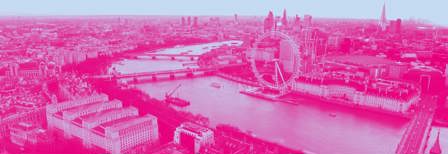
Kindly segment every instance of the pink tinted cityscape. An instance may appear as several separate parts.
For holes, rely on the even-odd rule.
[[[448,153],[448,29],[444,19],[442,4],[429,0],[421,10],[404,11],[414,2],[391,3],[387,1],[367,2],[339,3],[320,1],[313,5],[305,5],[313,2],[271,2],[267,4],[255,1],[241,2],[204,2],[195,1],[158,3],[137,1],[121,2],[56,2],[45,0],[24,5],[20,2],[7,2],[0,13],[0,154],[7,154],[182,154],[439,154]],[[327,3],[334,4],[335,10],[321,7]],[[299,7],[303,3],[306,8]]]

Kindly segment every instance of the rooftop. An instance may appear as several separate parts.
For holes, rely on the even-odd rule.
[[[127,121],[138,118],[137,116],[130,116],[126,117],[123,117],[119,119],[115,119],[115,120],[104,123],[93,128],[91,129],[99,133],[104,136],[105,132],[105,128],[110,127],[112,125],[126,121]]]
[[[137,110],[137,109],[133,107],[130,107],[126,108],[120,108],[108,110],[103,112],[99,112],[92,114],[87,115],[82,117],[83,122],[87,122],[89,123],[94,122],[105,117],[106,117],[118,114],[123,113],[130,110]]]
[[[184,123],[180,126],[180,127],[184,129],[195,133],[200,135],[204,132],[210,131],[211,130],[207,128],[194,123],[188,122]]]
[[[156,154],[189,154],[190,152],[185,148],[180,145],[179,145],[172,143],[168,143],[152,151],[151,152],[151,153]]]
[[[373,56],[361,55],[343,55],[341,56],[336,56],[326,57],[327,62],[328,61],[332,61],[336,62],[352,64],[357,65],[366,66],[383,65],[387,65],[394,64],[394,61],[386,59]]]
[[[71,115],[85,110],[96,107],[97,108],[101,106],[107,102],[98,102],[91,104],[87,104],[71,108],[61,112],[65,113],[63,114]]]
[[[28,131],[36,129],[37,128],[33,125],[29,123],[25,122],[20,122],[18,123],[12,126],[14,127],[11,128],[19,129],[24,131]]]
[[[59,103],[51,104],[47,105],[51,112],[63,110],[66,110],[78,107],[78,106],[82,106],[85,104],[91,104],[96,102],[107,101],[108,99],[108,95],[104,94],[95,94],[90,96],[84,97],[80,99],[68,101],[63,102]],[[89,102],[88,100],[94,99],[97,98],[101,98],[99,97],[103,98],[98,101]]]
[[[148,121],[155,119],[155,117],[153,116],[141,116],[143,117],[138,117],[134,118],[124,121],[125,120],[117,122],[114,124],[108,127],[109,130],[110,128],[110,131],[118,131],[129,127],[132,126]]]
[[[87,104],[72,108],[65,111],[64,110],[64,114],[72,115],[86,110],[92,109],[96,109],[100,112],[102,110],[106,107],[107,109],[107,106],[111,106],[115,104],[120,103],[121,105],[121,101],[117,100],[112,100],[114,101],[98,102],[91,104]]]
[[[25,63],[19,64],[20,68],[20,69],[25,70],[35,70],[39,69],[38,65],[39,67],[38,63],[34,62],[27,62],[29,63]]]

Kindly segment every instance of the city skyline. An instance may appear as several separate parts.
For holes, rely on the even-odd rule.
[[[271,0],[259,1],[251,0],[240,2],[235,0],[211,2],[201,0],[183,1],[167,0],[163,3],[134,0],[123,2],[115,0],[69,1],[44,0],[37,2],[17,1],[0,5],[0,86],[0,154],[95,153],[208,154],[248,153],[255,154],[308,154],[312,153],[361,154],[440,154],[448,148],[448,27],[431,24],[430,20],[443,19],[442,3],[425,2],[394,0],[357,1],[353,0],[329,1],[318,0],[310,2],[304,0],[275,2]]]
[[[448,17],[442,15],[444,3],[442,0],[419,1],[414,0],[410,1],[400,0],[390,1],[358,1],[354,0],[330,1],[325,1],[321,0],[312,2],[306,1],[294,1],[288,0],[276,2],[270,1],[257,2],[252,0],[242,2],[234,0],[226,1],[205,1],[201,0],[185,1],[170,0],[161,2],[150,2],[139,0],[135,0],[123,2],[115,0],[109,1],[102,0],[94,2],[84,0],[76,1],[62,1],[44,0],[39,2],[19,0],[20,1],[3,1],[0,7],[0,16],[42,16],[65,15],[165,15],[229,15],[238,14],[244,16],[248,15],[263,16],[271,10],[277,15],[281,15],[283,9],[288,10],[288,15],[292,16],[296,14],[300,15],[309,14],[316,17],[339,18],[379,19],[381,13],[381,9],[384,3],[386,4],[386,10],[388,19],[396,19],[396,18],[421,20],[428,21],[435,24],[444,26],[448,26]],[[257,4],[254,8],[253,4]]]

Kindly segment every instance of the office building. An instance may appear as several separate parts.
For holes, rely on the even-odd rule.
[[[304,15],[304,23],[303,23],[305,27],[309,27],[312,26],[312,16],[307,14],[308,15]]]
[[[48,127],[51,129],[62,130],[67,138],[76,137],[82,140],[83,144],[88,147],[94,145],[114,154],[119,153],[126,153],[132,151],[136,147],[157,142],[159,140],[157,118],[155,116],[148,114],[140,117],[137,108],[131,107],[123,108],[121,101],[117,100],[108,101],[108,95],[102,94],[94,94],[94,95],[77,100],[47,105],[47,113]]]
[[[205,146],[214,144],[214,134],[212,130],[196,124],[188,122],[181,124],[180,126],[176,128],[174,136],[174,142],[175,144],[179,144],[196,154],[198,153],[201,148]]]
[[[46,133],[46,131],[37,127],[31,123],[25,122],[20,122],[18,123],[13,125],[10,129],[10,138],[11,142],[19,146],[23,147],[27,144],[36,144],[39,142],[48,140],[47,139],[45,131]]]
[[[275,27],[274,28],[275,24],[275,21],[274,16],[272,11],[269,11],[269,13],[267,17],[265,18],[264,23],[264,30],[265,32],[272,31]]]
[[[283,71],[287,72],[288,73],[293,73],[295,70],[295,62],[294,50],[292,45],[291,42],[290,42],[286,40],[281,40],[280,43],[280,54],[279,59],[280,63],[283,67]]]

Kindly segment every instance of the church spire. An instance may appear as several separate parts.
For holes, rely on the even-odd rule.
[[[386,10],[386,3],[384,2],[382,9],[381,15],[379,23],[379,25],[382,31],[385,31],[387,26]]]

